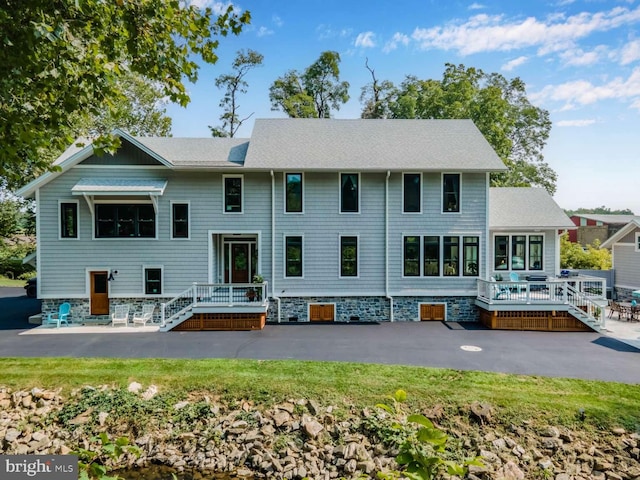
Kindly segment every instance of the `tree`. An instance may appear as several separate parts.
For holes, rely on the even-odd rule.
[[[361,93],[360,100],[364,105],[363,110],[361,114],[361,118],[366,119],[379,119],[389,117],[391,112],[388,109],[390,104],[389,95],[393,94],[395,88],[392,82],[386,80],[379,82],[375,75],[375,70],[368,66],[368,57],[365,62],[365,66],[372,76],[372,82],[363,87]]]
[[[0,174],[13,187],[23,184],[50,166],[47,158],[40,156],[43,151],[61,149],[73,141],[69,131],[75,115],[84,112],[97,117],[102,109],[111,110],[125,95],[122,84],[116,81],[129,71],[145,75],[151,82],[156,82],[169,100],[185,105],[190,100],[183,80],[196,81],[198,74],[197,56],[207,63],[216,63],[217,37],[239,32],[250,19],[249,12],[236,13],[231,5],[222,15],[217,15],[209,8],[202,10],[181,0],[61,0],[54,2],[47,0],[5,0],[0,10],[0,140],[3,152]],[[116,139],[104,135],[93,144],[112,151],[119,145]]]
[[[332,109],[339,110],[340,106],[350,99],[348,92],[349,82],[339,80],[339,71],[340,55],[334,51],[326,51],[321,53],[320,57],[301,74],[294,70],[288,72],[282,77],[276,79],[270,88],[269,96],[272,106],[272,110],[281,110],[293,118],[330,118]]]
[[[249,49],[246,53],[242,50],[238,51],[232,66],[234,73],[221,75],[216,78],[215,83],[216,87],[225,89],[225,94],[218,105],[224,109],[224,113],[219,117],[222,122],[222,127],[215,127],[209,126],[214,137],[233,137],[242,124],[253,115],[253,113],[241,119],[238,115],[239,106],[237,103],[237,95],[246,93],[248,85],[244,78],[250,70],[262,64],[264,56],[256,51]]]
[[[613,210],[603,205],[599,207],[595,208],[580,208],[576,210],[565,210],[565,212],[568,216],[584,214],[596,214],[619,215],[635,215],[633,211],[629,209],[621,209]]]
[[[382,112],[382,118],[455,119],[469,118],[473,121],[509,169],[506,173],[492,174],[492,186],[541,186],[551,194],[555,193],[557,175],[544,160],[542,152],[550,133],[551,125],[548,112],[531,104],[527,98],[525,84],[518,78],[508,80],[498,73],[486,74],[481,70],[461,65],[446,64],[442,80],[421,80],[414,76],[407,76],[398,88],[389,83],[376,88],[376,81],[364,87],[361,100],[364,104],[363,117],[370,118]]]
[[[560,239],[560,266],[564,269],[608,270],[612,268],[612,260],[610,250],[600,248],[600,242],[597,240],[592,244],[583,249],[581,245],[577,243],[570,242],[567,235],[562,235]]]

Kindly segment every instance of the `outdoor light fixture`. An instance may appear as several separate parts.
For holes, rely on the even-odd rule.
[[[110,270],[109,276],[108,277],[108,281],[112,281],[115,280],[115,276],[119,275],[117,270]]]

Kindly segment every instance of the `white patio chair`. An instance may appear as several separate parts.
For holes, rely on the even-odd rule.
[[[139,314],[134,312],[132,319],[134,326],[140,325],[145,326],[147,322],[152,321],[153,317],[153,314],[155,310],[155,304],[145,304],[142,308],[142,312]]]
[[[112,315],[112,325],[115,326],[119,324],[126,326],[128,326],[128,321],[130,305],[116,305],[114,312]]]

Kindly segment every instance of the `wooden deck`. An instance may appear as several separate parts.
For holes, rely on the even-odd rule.
[[[510,311],[506,310],[500,311],[489,311],[479,307],[480,315],[480,320],[482,324],[491,329],[510,330],[547,331],[577,332],[588,331],[592,331],[592,329],[576,318],[567,311]]]
[[[264,328],[266,319],[266,313],[194,313],[192,317],[177,325],[172,331],[241,331],[260,330]]]

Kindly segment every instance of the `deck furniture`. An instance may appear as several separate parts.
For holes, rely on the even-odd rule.
[[[155,304],[145,304],[142,308],[142,312],[138,314],[139,313],[134,313],[132,320],[134,326],[140,325],[141,326],[145,326],[147,322],[152,321],[154,312],[156,307]]]
[[[518,293],[520,293],[526,290],[525,286],[519,283],[516,283],[512,285],[511,284],[510,288]],[[520,282],[520,278],[518,273],[514,272],[510,272],[509,276],[509,280],[512,282]]]
[[[70,313],[71,307],[69,303],[66,302],[61,304],[57,313],[49,313],[46,319],[41,323],[44,325],[51,325],[55,324],[58,329],[62,323],[69,325],[68,318]]]
[[[116,305],[115,308],[114,313],[112,313],[112,322],[111,322],[113,326],[120,325],[128,326],[128,321],[130,305]]]

